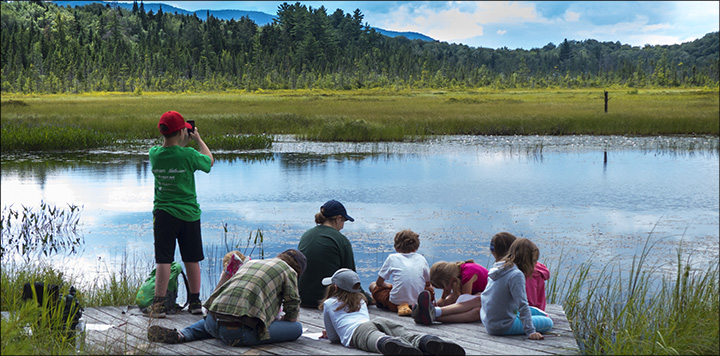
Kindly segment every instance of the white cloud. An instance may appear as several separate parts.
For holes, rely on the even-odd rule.
[[[507,33],[507,30],[499,30],[498,29],[497,34],[501,36]]]
[[[440,10],[421,2],[404,4],[384,14],[372,14],[374,24],[379,27],[397,31],[409,31],[420,32],[438,40],[451,42],[483,35],[483,25],[499,23],[522,23],[526,22],[541,23],[548,23],[548,20],[538,15],[534,4],[523,2],[464,2],[460,3],[450,2],[448,8]]]
[[[579,21],[580,17],[580,14],[569,10],[567,10],[564,15],[564,20],[567,22],[575,22]]]

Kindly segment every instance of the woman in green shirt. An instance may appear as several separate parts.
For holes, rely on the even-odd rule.
[[[340,232],[346,221],[355,221],[348,214],[343,204],[336,200],[330,200],[321,206],[320,211],[315,216],[316,226],[306,231],[302,236],[299,242],[298,248],[306,257],[308,261],[308,268],[299,279],[298,284],[302,307],[317,308],[320,301],[324,296],[325,288],[322,284],[322,279],[332,274],[340,268],[348,268],[355,271],[355,263],[351,242]],[[372,299],[369,294],[363,291],[370,302]]]

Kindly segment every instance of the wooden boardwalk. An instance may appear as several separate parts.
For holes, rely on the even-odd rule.
[[[197,341],[173,345],[149,342],[147,338],[147,330],[150,325],[159,325],[179,330],[199,320],[201,316],[189,314],[186,310],[163,319],[151,319],[142,315],[137,307],[112,307],[86,308],[83,314],[87,327],[85,342],[90,353],[118,354],[189,355],[318,355],[322,354],[341,355],[374,355],[361,350],[346,348],[339,344],[332,344],[327,340],[317,340],[308,336],[322,332],[323,326],[321,310],[301,308],[299,321],[303,324],[304,334],[297,341],[252,347],[230,347],[216,339]],[[369,307],[371,318],[380,316],[400,322],[409,329],[425,333],[434,334],[457,343],[464,347],[468,355],[499,354],[517,355],[578,354],[579,350],[569,323],[561,306],[557,305],[548,305],[546,310],[551,316],[554,322],[554,328],[545,335],[545,340],[537,341],[530,340],[525,336],[489,336],[480,322],[472,323],[448,324],[436,323],[430,326],[415,324],[411,317],[400,317],[396,314],[373,306]]]

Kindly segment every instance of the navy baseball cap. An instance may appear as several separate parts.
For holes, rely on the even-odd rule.
[[[342,216],[349,221],[353,222],[355,220],[348,215],[346,210],[342,203],[336,200],[330,200],[321,206],[320,210],[324,217],[329,217],[338,216],[338,215]]]

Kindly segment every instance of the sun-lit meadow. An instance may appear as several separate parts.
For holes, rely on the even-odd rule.
[[[261,148],[270,144],[266,135],[279,134],[293,134],[302,139],[326,141],[396,141],[406,139],[419,139],[432,135],[468,134],[473,135],[670,135],[703,134],[717,135],[720,131],[718,91],[705,89],[644,90],[628,89],[611,90],[608,113],[604,112],[603,90],[576,90],[495,91],[485,90],[456,92],[446,91],[406,91],[402,92],[367,90],[345,91],[300,91],[193,93],[180,94],[162,93],[147,93],[140,95],[113,93],[78,95],[2,95],[2,150],[77,149],[104,146],[115,139],[158,139],[156,125],[159,117],[164,111],[177,110],[187,119],[194,119],[201,134],[211,147],[222,149]],[[239,137],[260,137],[257,143],[238,143]]]

